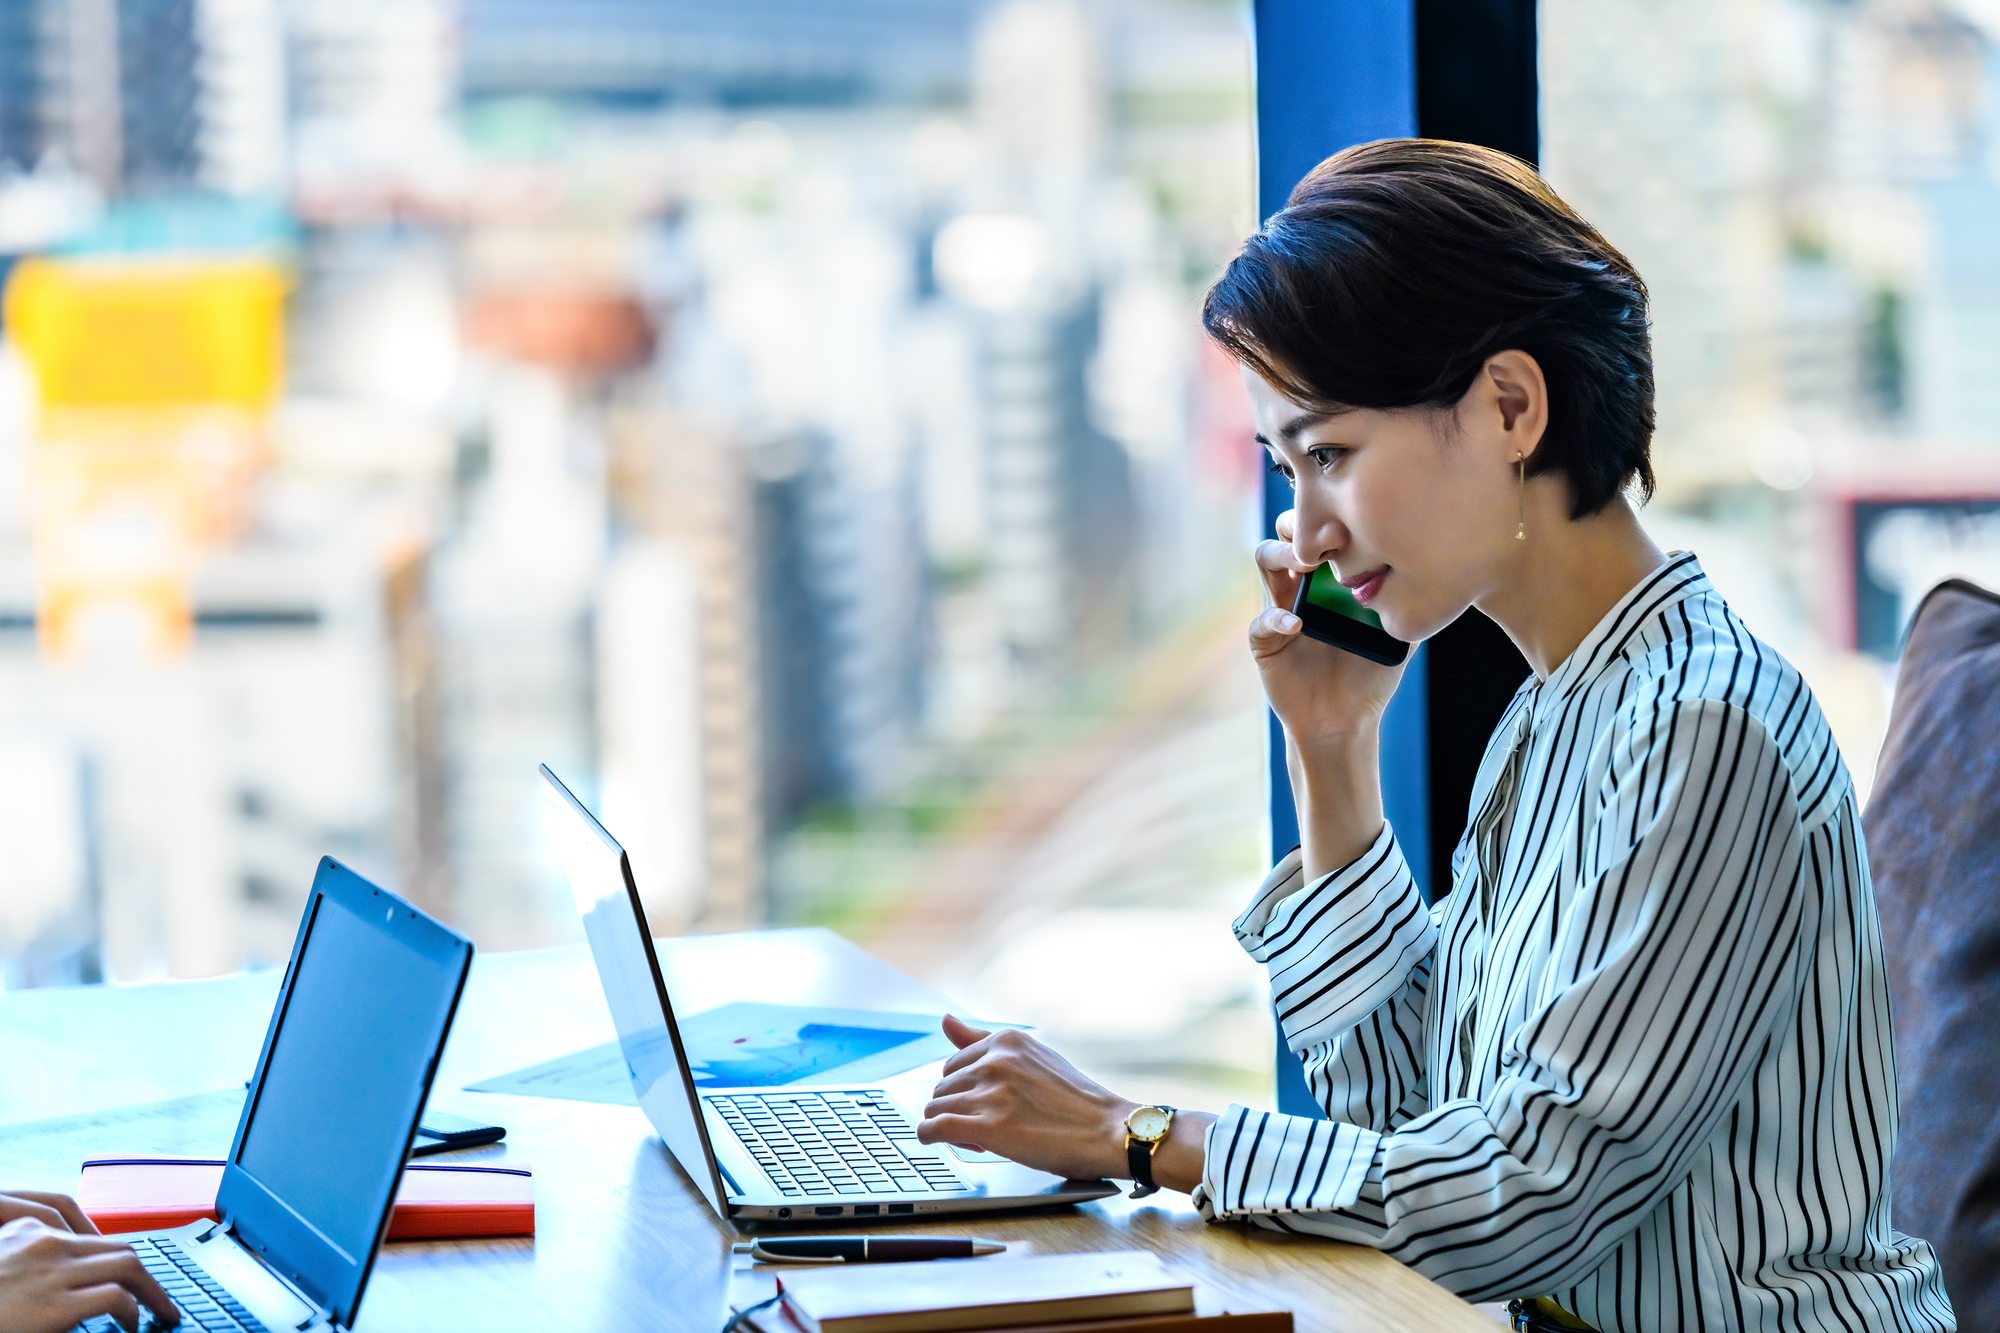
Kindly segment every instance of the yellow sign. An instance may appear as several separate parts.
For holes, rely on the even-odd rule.
[[[41,410],[28,460],[41,644],[51,658],[72,657],[100,638],[91,625],[136,620],[140,642],[153,654],[173,653],[187,646],[192,617],[189,583],[200,548],[236,535],[244,527],[251,484],[264,456],[263,417],[281,385],[283,276],[262,261],[126,261],[30,259],[15,268],[5,296],[7,335],[34,373]]]
[[[5,319],[9,336],[33,370],[44,407],[230,406],[259,410],[275,400],[282,377],[283,274],[265,261],[118,261],[33,258],[18,264],[6,288]]]

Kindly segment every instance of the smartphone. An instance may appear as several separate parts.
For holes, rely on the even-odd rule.
[[[1323,563],[1302,581],[1293,611],[1301,620],[1306,635],[1384,665],[1398,665],[1406,659],[1410,645],[1385,633],[1378,615],[1362,606],[1338,580],[1330,563]]]
[[[455,1149],[495,1142],[503,1138],[506,1132],[504,1127],[487,1124],[447,1113],[426,1109],[410,1151],[411,1156],[423,1156]]]

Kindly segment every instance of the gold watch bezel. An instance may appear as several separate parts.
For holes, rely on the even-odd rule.
[[[1175,1113],[1173,1109],[1157,1105],[1140,1106],[1128,1114],[1124,1123],[1128,1140],[1157,1145],[1165,1139],[1170,1132]],[[1156,1134],[1140,1133],[1133,1122],[1144,1113],[1151,1111],[1163,1117],[1163,1123]]]

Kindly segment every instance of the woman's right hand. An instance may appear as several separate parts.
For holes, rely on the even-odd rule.
[[[1303,870],[1309,883],[1358,859],[1380,834],[1384,823],[1379,771],[1379,731],[1382,715],[1401,678],[1403,666],[1387,667],[1303,635],[1300,619],[1291,613],[1301,581],[1315,567],[1300,561],[1293,545],[1294,514],[1288,510],[1276,520],[1280,540],[1264,540],[1256,549],[1257,564],[1275,605],[1265,609],[1251,625],[1250,642],[1268,700],[1286,732],[1288,766],[1299,823]]]
[[[1293,544],[1294,512],[1288,509],[1276,519],[1277,540],[1263,540],[1255,548],[1255,559],[1272,603],[1250,624],[1250,646],[1260,672],[1268,701],[1284,726],[1289,740],[1305,754],[1327,745],[1347,746],[1357,741],[1372,742],[1383,713],[1400,680],[1404,667],[1387,667],[1303,635],[1300,619],[1291,612],[1302,581],[1316,566],[1302,563]]]

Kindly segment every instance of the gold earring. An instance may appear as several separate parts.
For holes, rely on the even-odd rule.
[[[1517,531],[1514,538],[1518,541],[1525,541],[1525,459],[1523,454],[1517,451],[1516,461],[1517,465]]]

